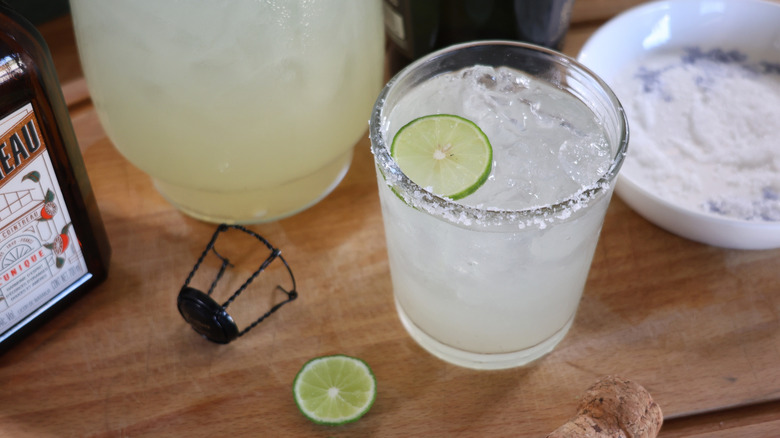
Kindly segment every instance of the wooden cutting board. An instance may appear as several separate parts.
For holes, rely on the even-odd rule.
[[[581,306],[571,333],[553,353],[531,366],[507,371],[479,372],[448,365],[427,354],[407,336],[395,315],[372,159],[366,138],[357,145],[353,166],[343,183],[325,201],[290,219],[252,227],[282,249],[298,280],[301,297],[232,345],[218,346],[202,340],[184,324],[175,307],[176,293],[215,228],[176,213],[155,191],[148,179],[119,155],[101,131],[91,107],[73,115],[89,171],[114,250],[109,280],[0,359],[0,430],[12,431],[14,436],[152,436],[261,431],[267,436],[534,436],[550,431],[574,412],[578,394],[601,375],[617,373],[640,382],[650,390],[669,418],[774,399],[780,395],[780,341],[777,251],[745,252],[713,248],[680,239],[646,222],[616,197],[609,210]],[[373,367],[379,382],[379,397],[370,414],[356,424],[333,430],[310,424],[297,412],[290,394],[291,382],[300,366],[312,356],[340,352],[361,357]]]

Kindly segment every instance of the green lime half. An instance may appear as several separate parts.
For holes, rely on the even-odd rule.
[[[362,360],[344,355],[333,355],[315,358],[307,362],[297,374],[293,384],[293,394],[298,408],[307,418],[316,423],[327,425],[338,425],[355,421],[364,415],[371,407],[376,397],[376,380],[369,366]]]
[[[394,137],[390,152],[401,170],[413,181],[421,187],[430,189],[435,194],[457,200],[469,195],[475,191],[485,183],[492,169],[492,147],[486,135],[476,124],[469,120],[455,115],[440,114],[420,117],[403,126]]]

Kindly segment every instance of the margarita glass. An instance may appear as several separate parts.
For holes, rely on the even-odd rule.
[[[494,369],[521,366],[548,353],[558,344],[572,326],[616,179],[626,151],[628,137],[627,124],[620,104],[606,84],[576,61],[554,51],[527,44],[501,41],[487,41],[454,46],[431,54],[410,65],[391,80],[379,96],[369,124],[384,222],[390,267],[397,310],[404,327],[421,346],[441,359],[470,368]],[[471,120],[482,128],[492,144],[493,168],[486,182],[471,195],[456,201],[431,193],[408,178],[389,153],[394,134],[411,120],[431,114],[451,114]]]

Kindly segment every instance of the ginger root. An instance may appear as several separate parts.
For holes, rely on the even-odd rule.
[[[655,438],[660,431],[663,421],[662,411],[645,388],[636,383],[618,376],[606,376],[587,389],[580,402],[577,415],[550,434],[546,438]]]

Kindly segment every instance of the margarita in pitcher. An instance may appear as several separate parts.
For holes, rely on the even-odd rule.
[[[71,5],[79,51],[90,92],[106,133],[125,157],[152,177],[159,191],[178,208],[196,217],[215,222],[247,223],[268,221],[292,214],[318,201],[336,186],[350,166],[353,146],[365,132],[371,106],[382,85],[384,56],[381,5],[379,0],[210,1],[134,0],[71,0]]]
[[[450,362],[473,368],[503,368],[521,365],[548,353],[570,329],[580,300],[618,169],[621,165],[627,141],[626,124],[615,97],[602,82],[556,52],[520,44],[494,42],[459,46],[432,55],[410,66],[391,81],[381,95],[371,120],[372,147],[377,161],[378,180],[392,278],[398,312],[407,330],[425,349]]]

